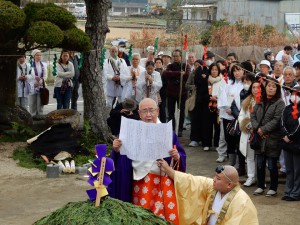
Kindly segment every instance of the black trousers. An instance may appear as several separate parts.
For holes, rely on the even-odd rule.
[[[80,84],[78,80],[73,80],[73,87],[72,91],[71,104],[71,109],[77,110],[77,101],[79,97],[78,91],[79,87]]]
[[[175,107],[176,101],[178,105],[179,103],[179,98],[168,97],[167,103],[168,109],[168,121],[172,120],[173,130],[175,130]],[[185,105],[186,97],[182,97],[181,99],[180,110],[179,127],[179,131],[182,131],[183,129],[184,117]]]
[[[207,131],[209,123],[208,124],[209,117],[209,113],[208,104],[197,104],[197,102],[193,111],[192,111],[190,115],[191,123],[191,132],[190,137],[191,141],[195,141],[197,142],[202,141],[202,146],[207,147],[211,147],[212,140],[209,136],[209,132]]]
[[[167,99],[165,98],[161,98],[161,102],[159,106],[160,111],[159,118],[162,123],[166,123],[167,122],[166,115],[166,105]]]
[[[213,138],[214,147],[218,147],[219,143],[220,135],[220,122],[218,120],[218,112],[211,112],[209,111],[208,125],[207,129],[208,137],[209,135],[208,139],[211,140],[208,147],[212,146],[212,140]]]

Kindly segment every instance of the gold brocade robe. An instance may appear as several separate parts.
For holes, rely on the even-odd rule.
[[[176,171],[174,178],[175,190],[177,199],[178,211],[180,221],[180,225],[205,225],[208,220],[210,213],[211,209],[208,209],[211,200],[211,195],[215,193],[213,189],[213,181],[212,179],[200,176],[194,176],[180,172]],[[232,200],[224,217],[220,224],[221,225],[258,225],[257,211],[249,196],[240,188]]]

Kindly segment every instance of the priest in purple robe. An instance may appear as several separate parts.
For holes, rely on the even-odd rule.
[[[157,165],[156,161],[151,160],[149,161],[137,161],[129,159],[126,155],[120,155],[119,151],[122,144],[121,139],[115,139],[113,142],[113,149],[110,157],[114,160],[115,170],[111,175],[112,181],[111,185],[109,187],[109,195],[114,198],[127,202],[133,203],[150,209],[155,212],[158,212],[161,207],[160,204],[164,204],[164,208],[167,208],[165,200],[168,198],[164,196],[163,200],[155,200],[157,196],[161,196],[161,193],[166,194],[167,191],[173,198],[172,190],[163,188],[170,188],[169,180],[160,170]],[[183,148],[180,144],[177,136],[174,132],[173,137],[173,144],[176,148],[169,150],[170,157],[165,158],[169,165],[182,172],[186,172],[186,154]],[[158,119],[159,109],[155,101],[149,98],[144,98],[139,105],[139,115],[142,121],[149,123],[161,123]],[[176,220],[166,218],[168,215],[161,215],[157,214],[173,222]],[[170,218],[176,217],[171,213]],[[152,186],[157,185],[159,186]]]

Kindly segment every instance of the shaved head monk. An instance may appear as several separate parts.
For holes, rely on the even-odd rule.
[[[178,210],[180,222],[180,225],[196,224],[203,225],[258,225],[257,211],[249,196],[240,188],[238,172],[234,167],[227,165],[221,165],[216,168],[215,175],[213,179],[200,176],[194,176],[190,174],[186,174],[178,171],[174,171],[164,160],[159,160],[157,163],[159,168],[167,174],[174,182],[178,205]]]

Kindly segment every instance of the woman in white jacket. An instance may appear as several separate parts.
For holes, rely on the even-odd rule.
[[[220,131],[220,125],[219,110],[217,107],[218,96],[221,88],[225,88],[227,85],[224,79],[220,69],[218,65],[214,63],[212,63],[209,68],[209,74],[210,74],[208,79],[209,85],[209,92],[210,98],[209,107],[210,111],[209,116],[209,125],[208,129],[209,137],[210,140],[214,139],[214,147],[218,147],[219,143]]]
[[[73,63],[69,61],[69,52],[63,50],[61,53],[60,58],[58,62],[56,67],[57,69],[57,74],[55,78],[54,87],[54,97],[56,98],[57,102],[57,109],[68,109],[70,105],[70,101],[72,94],[72,86],[73,88],[72,77],[73,79],[75,73]]]
[[[150,98],[154,100],[158,104],[159,104],[158,93],[162,86],[162,82],[161,78],[160,73],[154,70],[155,66],[154,62],[150,61],[149,60],[146,64],[146,71],[142,72],[137,80],[136,86],[137,88],[137,94],[136,99],[139,103],[142,99],[146,98]]]
[[[251,84],[249,89],[250,95],[243,100],[241,107],[240,113],[238,118],[240,130],[241,130],[241,134],[239,148],[240,152],[246,157],[247,165],[247,174],[248,178],[244,184],[243,185],[247,187],[249,187],[256,183],[255,176],[255,152],[254,150],[250,148],[249,138],[251,133],[252,128],[250,120],[250,115],[256,103],[255,99],[257,94],[260,87],[260,83],[256,81],[255,82]]]
[[[243,66],[240,64],[236,64],[232,66],[231,71],[231,76],[227,86],[224,87],[226,88],[221,88],[218,97],[218,107],[220,110],[220,117],[223,118],[223,125],[226,143],[227,143],[227,153],[229,157],[229,162],[231,166],[234,166],[236,162],[236,153],[238,149],[237,148],[239,141],[239,137],[230,135],[226,128],[231,121],[235,118],[232,116],[231,107],[233,100],[238,97],[241,91],[244,87],[243,86],[242,77],[243,79],[244,73]]]

